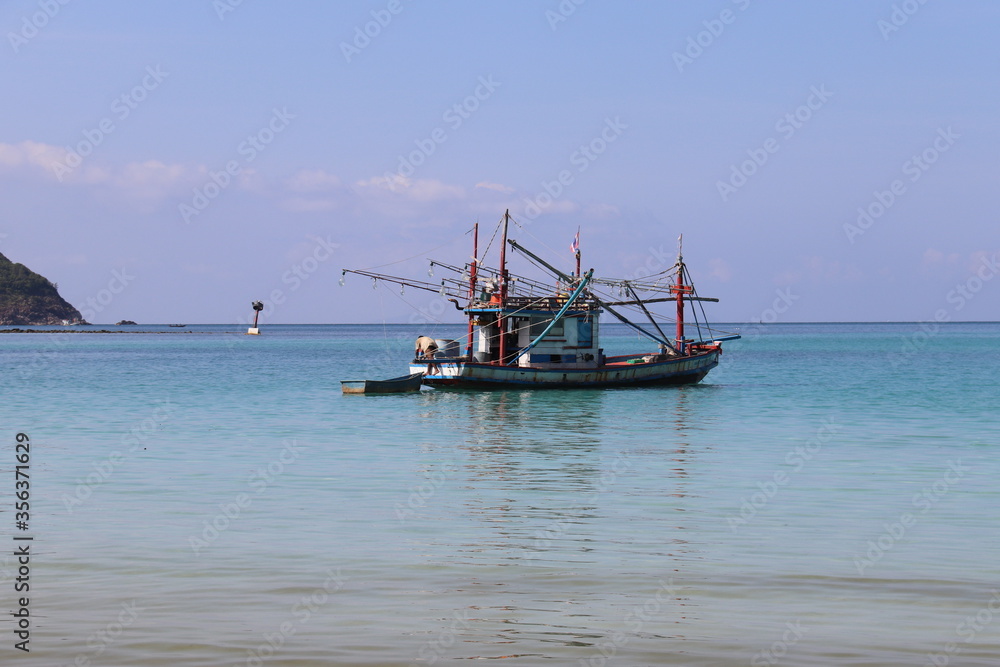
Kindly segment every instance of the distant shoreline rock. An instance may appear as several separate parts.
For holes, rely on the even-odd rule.
[[[137,323],[133,321],[129,320],[121,320],[116,323],[116,326],[137,326]]]
[[[6,329],[0,328],[0,334],[46,334],[53,335],[74,334],[127,334],[131,335],[142,334],[160,335],[183,334],[211,335],[216,334],[230,335],[241,333],[236,331],[222,332],[209,332],[179,331],[175,332],[165,331],[148,331],[144,330],[134,331],[113,330],[103,329],[99,330],[67,328],[58,330],[46,329],[24,329],[18,328]]]
[[[87,324],[80,312],[58,294],[57,285],[46,278],[32,271],[22,264],[12,262],[5,256],[0,253],[0,325],[36,325]]]

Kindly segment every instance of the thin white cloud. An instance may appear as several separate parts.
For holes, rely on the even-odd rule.
[[[109,175],[106,171],[91,164],[79,163],[70,168],[71,156],[64,148],[38,142],[27,140],[16,144],[0,143],[0,166],[9,171],[26,173],[59,182],[80,182],[90,184],[105,182]]]
[[[922,269],[926,272],[931,272],[939,270],[943,267],[953,267],[957,266],[961,258],[960,254],[955,252],[947,253],[936,248],[928,248],[924,253],[921,259],[921,263]]]
[[[287,210],[293,212],[321,212],[334,210],[338,208],[339,204],[335,201],[331,199],[313,199],[302,197],[293,197],[283,201],[282,206]]]
[[[720,258],[709,259],[708,265],[710,270],[708,275],[710,278],[714,278],[722,282],[729,282],[732,277],[732,270],[729,264],[724,260]]]
[[[48,181],[66,185],[101,185],[110,186],[129,196],[144,198],[158,198],[171,194],[178,185],[193,181],[208,172],[203,168],[191,168],[180,165],[169,165],[157,160],[129,163],[119,168],[110,167],[94,163],[91,157],[81,160],[60,147],[33,141],[25,141],[18,144],[0,143],[0,167],[10,172],[20,172],[41,177]]]
[[[54,164],[64,160],[67,154],[65,149],[33,141],[24,141],[17,144],[0,143],[0,165],[9,168],[15,168],[24,166],[35,167],[51,172]]]
[[[970,274],[974,274],[980,271],[985,267],[993,272],[996,270],[989,267],[996,267],[1000,250],[979,250],[971,253],[968,261],[967,270]]]
[[[598,203],[588,205],[584,210],[584,214],[589,218],[602,220],[620,217],[620,208],[608,204]]]
[[[461,199],[465,197],[465,190],[459,186],[451,185],[432,179],[412,179],[398,175],[394,175],[390,177],[375,177],[355,183],[354,190],[363,197],[383,198],[387,196],[404,198],[415,202],[424,203]]]
[[[405,218],[416,214],[422,217],[432,213],[446,220],[465,214],[495,215],[507,208],[531,218],[545,214],[574,214],[581,211],[590,218],[613,218],[621,215],[616,207],[603,204],[588,205],[584,210],[577,202],[564,198],[518,196],[513,187],[486,180],[480,181],[471,188],[430,178],[414,178],[391,174],[358,180],[348,187],[336,174],[321,168],[297,170],[291,177],[280,182],[244,165],[239,174],[232,177],[230,188],[255,192],[289,212],[303,214],[339,210],[353,210],[390,218]],[[20,173],[61,187],[100,187],[100,196],[115,195],[140,203],[147,208],[170,198],[190,199],[192,189],[196,190],[217,179],[218,168],[205,165],[169,164],[156,159],[119,164],[102,163],[96,156],[80,157],[64,148],[35,141],[25,141],[17,144],[0,143],[0,172]]]
[[[923,263],[926,265],[936,265],[942,262],[945,257],[945,253],[933,248],[929,248],[924,252],[923,259]]]
[[[561,200],[547,201],[540,203],[534,203],[533,206],[543,213],[575,213],[580,209],[580,205],[573,201],[560,199]],[[525,214],[531,217],[536,217],[531,215],[532,205],[524,205],[525,210]]]
[[[143,162],[129,163],[113,178],[112,185],[132,195],[147,198],[159,198],[167,195],[175,190],[179,185],[183,185],[190,181],[193,175],[190,170],[180,165],[168,165],[156,160],[151,160]]]
[[[287,187],[294,192],[306,193],[317,192],[323,192],[335,190],[341,188],[341,182],[340,178],[321,169],[314,170],[300,170],[286,182]]]
[[[505,194],[510,194],[516,191],[514,188],[500,184],[486,181],[481,181],[475,185],[475,188],[480,189],[486,189],[496,191]]]
[[[814,284],[839,285],[846,283],[855,283],[864,280],[864,273],[858,266],[819,256],[802,256],[796,265],[774,275],[773,284],[780,286],[785,286],[798,284],[806,282]]]

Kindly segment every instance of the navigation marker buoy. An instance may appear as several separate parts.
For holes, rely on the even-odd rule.
[[[259,301],[255,301],[251,303],[254,311],[255,311],[254,322],[253,327],[249,328],[246,335],[260,335],[258,324],[258,317],[264,306],[263,302]]]

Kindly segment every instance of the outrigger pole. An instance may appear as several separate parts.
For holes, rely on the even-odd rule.
[[[613,309],[608,303],[603,301],[591,292],[590,296],[598,305],[606,310],[623,323],[629,326],[650,339],[673,350],[678,351],[668,340],[665,336],[661,338],[647,331]],[[562,272],[519,244],[514,240],[510,240],[509,243],[515,249],[529,257],[552,272],[559,278],[568,283],[573,283],[573,278]]]
[[[508,241],[512,248],[531,258],[550,271],[561,280],[569,284],[575,282],[572,276],[566,274],[553,266],[522,246],[514,240]]]
[[[628,290],[636,300],[636,304],[639,305],[642,310],[661,336],[666,340],[667,336],[662,330],[651,313],[650,313],[645,304],[639,297],[637,293],[631,284],[628,284]]]
[[[602,307],[623,323],[631,327],[640,333],[662,345],[679,352],[679,350],[665,338],[661,338],[647,331],[613,309],[609,305],[592,294],[592,297],[598,305]]]

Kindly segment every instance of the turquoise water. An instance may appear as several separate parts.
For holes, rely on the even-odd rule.
[[[437,665],[490,658],[517,665],[993,665],[1000,655],[1000,378],[1000,324],[954,323],[929,331],[916,324],[842,324],[742,326],[745,340],[728,343],[721,364],[699,385],[672,388],[341,396],[338,380],[403,375],[418,328],[405,326],[269,326],[260,337],[242,336],[230,326],[153,327],[161,334],[0,334],[3,553],[13,552],[11,534],[32,535],[30,658],[43,665]],[[28,532],[14,530],[14,438],[21,430],[31,436],[31,518]],[[648,347],[622,328],[605,327],[607,353],[639,351]],[[15,564],[9,555],[0,564],[2,599],[13,610]],[[0,652],[19,657],[9,615]],[[462,326],[438,328],[435,337],[460,337]]]

